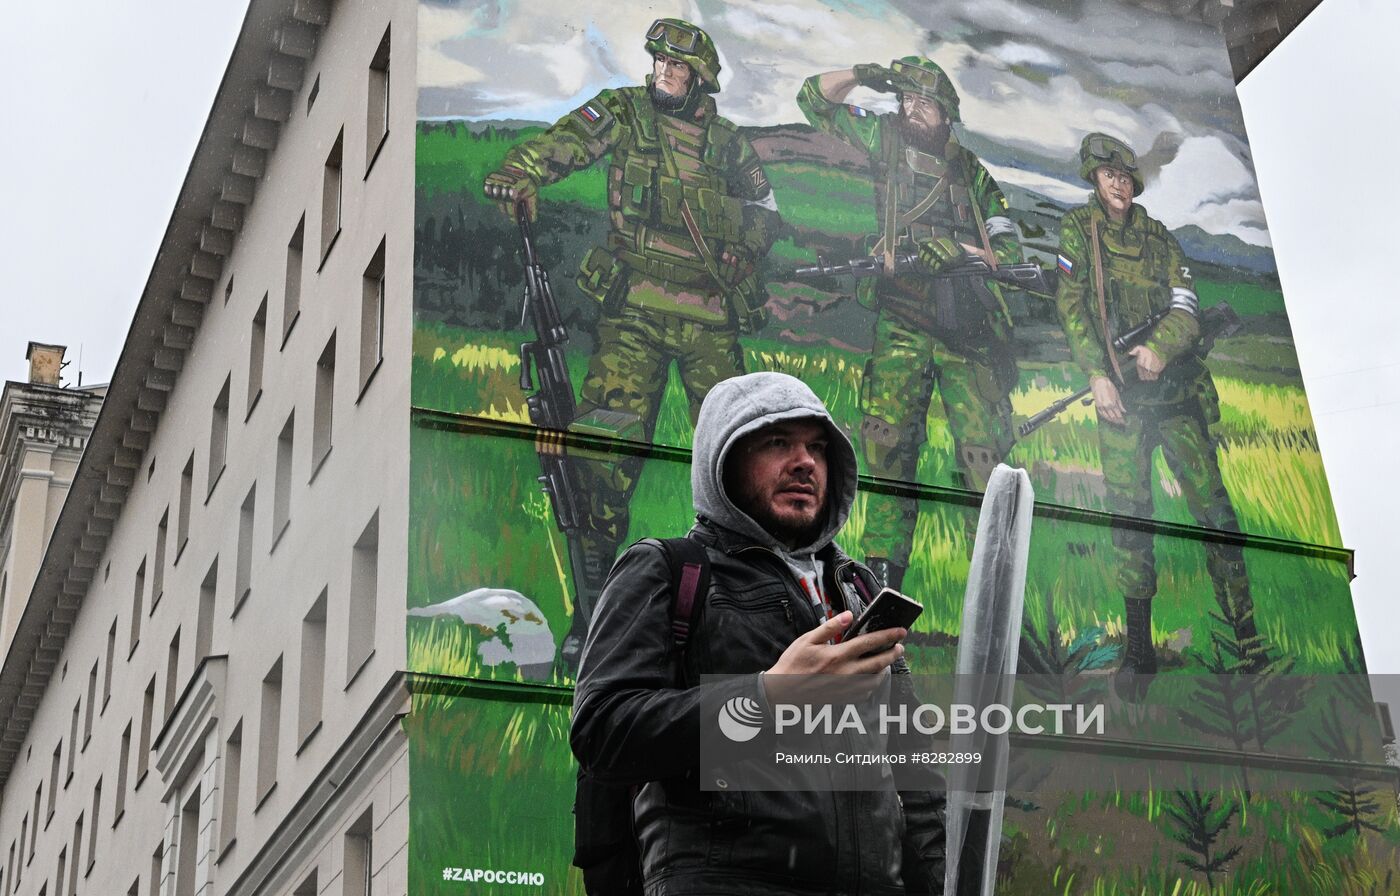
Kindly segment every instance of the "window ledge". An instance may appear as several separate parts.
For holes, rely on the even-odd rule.
[[[334,445],[328,445],[323,453],[313,466],[311,474],[308,480],[308,484],[314,483],[320,471],[330,456]]]
[[[235,603],[229,618],[235,618],[251,594],[252,590],[251,586],[247,586],[242,591],[235,599]]]
[[[274,553],[290,526],[291,519],[288,517],[274,536],[269,553]]]
[[[347,692],[355,682],[361,673],[369,664],[375,654],[373,647],[359,662],[353,669],[348,676],[344,688]]]
[[[272,795],[275,791],[277,787],[277,783],[275,780],[257,799],[253,810],[255,814],[259,811]]]
[[[373,367],[364,378],[358,395],[355,402],[357,406],[363,398],[379,372],[383,365],[384,360],[382,354]]]
[[[215,860],[216,864],[222,863],[233,849],[237,843],[237,839],[235,835],[226,843],[221,846]]]
[[[367,180],[388,139],[389,131],[387,126],[377,143],[369,155],[363,180]]]
[[[324,267],[330,254],[337,242],[342,231],[342,227],[337,227],[336,231],[326,240],[322,250],[321,257],[317,270],[319,274]]]
[[[289,322],[285,325],[280,347],[279,345],[279,351],[284,350],[294,328],[300,317],[299,307]]]
[[[226,469],[226,463],[222,463],[218,469],[211,474],[210,481],[204,503],[207,506]]]
[[[323,721],[318,719],[313,727],[303,735],[297,748],[294,755],[300,757],[304,750],[320,731],[323,726]]]

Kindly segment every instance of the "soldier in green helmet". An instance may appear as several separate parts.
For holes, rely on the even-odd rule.
[[[1095,132],[1083,138],[1079,154],[1081,176],[1094,187],[1089,203],[1066,213],[1061,222],[1057,310],[1075,361],[1088,377],[1097,413],[1101,461],[1112,510],[1141,519],[1152,517],[1152,456],[1158,447],[1180,486],[1191,514],[1200,525],[1235,533],[1240,527],[1224,484],[1210,427],[1220,419],[1215,382],[1203,362],[1199,302],[1182,249],[1168,229],[1133,200],[1145,189],[1136,155],[1126,142]],[[1118,585],[1124,595],[1126,648],[1118,681],[1124,695],[1142,695],[1150,676],[1158,669],[1153,640],[1151,602],[1158,589],[1152,532],[1116,526],[1112,530]],[[1241,647],[1247,670],[1258,671],[1269,661],[1257,628],[1242,550],[1238,545],[1209,538],[1205,543],[1207,566],[1221,613]],[[1143,343],[1121,354],[1111,348],[1114,338],[1160,312],[1166,312]]]
[[[485,193],[511,215],[519,202],[534,216],[538,190],[608,157],[608,238],[584,257],[576,280],[582,290],[603,304],[596,345],[581,391],[579,427],[596,433],[602,420],[612,435],[650,440],[673,360],[677,365],[694,421],[706,392],[718,381],[745,373],[739,335],[762,327],[766,294],[759,270],[780,225],[775,198],[752,145],[730,121],[718,115],[713,95],[719,91],[720,56],[707,32],[681,19],[663,18],[652,23],[644,44],[654,63],[645,85],[604,90],[537,136],[510,149],[500,168],[485,179]],[[580,488],[588,503],[585,533],[570,550],[577,596],[572,628],[563,645],[563,661],[574,668],[596,597],[628,529],[628,505],[643,459],[632,456],[615,462],[580,461]]]
[[[859,281],[856,298],[877,311],[873,355],[867,366],[862,401],[861,444],[871,474],[893,479],[915,481],[920,450],[927,441],[926,417],[936,388],[953,438],[955,473],[965,487],[980,490],[1013,443],[1009,394],[1017,379],[1009,314],[996,284],[980,278],[934,279],[928,276],[976,257],[992,267],[1024,260],[1004,194],[974,153],[961,145],[951,127],[961,121],[958,94],[944,71],[927,57],[907,56],[889,65],[864,64],[807,78],[797,100],[810,125],[868,154],[874,179],[878,232],[870,237],[869,251],[885,258],[887,276]],[[888,586],[899,588],[911,552],[918,505],[911,499],[884,499],[869,506],[863,545],[869,565]],[[875,114],[843,102],[857,86],[897,94],[897,113]],[[923,269],[894,274],[896,254],[917,252]]]

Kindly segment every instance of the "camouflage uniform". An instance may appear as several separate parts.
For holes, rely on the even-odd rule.
[[[738,336],[762,326],[766,294],[757,268],[773,242],[780,221],[770,187],[754,149],[733,123],[718,115],[712,93],[718,91],[719,58],[705,32],[679,20],[662,19],[653,25],[646,48],[688,62],[693,72],[691,90],[682,107],[669,111],[657,107],[648,85],[605,90],[537,136],[509,150],[500,170],[539,186],[554,183],[608,156],[607,201],[610,228],[605,246],[595,247],[584,258],[576,281],[584,293],[603,303],[595,347],[581,391],[578,428],[598,432],[598,420],[611,421],[611,435],[650,441],[673,361],[677,364],[694,423],[704,396],[717,381],[744,373],[744,357]],[[598,592],[629,527],[628,505],[642,465],[640,456],[606,462],[589,459],[578,464],[581,491],[589,506],[585,532],[572,554],[578,600],[570,642],[581,639]],[[698,35],[696,45],[677,49],[670,39]]]
[[[996,284],[972,278],[935,280],[918,273],[860,281],[856,298],[877,310],[873,355],[866,368],[862,404],[861,447],[872,475],[915,482],[920,451],[927,439],[926,418],[936,386],[954,442],[956,469],[964,487],[980,490],[1013,443],[1009,394],[1017,379],[1009,315]],[[870,157],[880,231],[868,248],[879,256],[889,240],[902,253],[939,238],[990,248],[1000,264],[1024,260],[1003,193],[976,156],[951,137],[942,156],[933,155],[907,142],[896,114],[875,114],[825,98],[817,76],[805,81],[797,101],[811,125],[860,149]],[[918,504],[910,499],[885,499],[869,505],[863,546],[870,564],[886,582],[897,587],[911,551]],[[949,123],[958,121],[957,96],[936,64],[911,56],[894,64],[893,71],[913,65],[941,79],[942,88],[926,94],[939,102]],[[893,77],[890,84],[902,91],[915,88]],[[878,66],[858,66],[855,71],[891,72]]]
[[[1124,223],[1113,222],[1096,192],[1087,205],[1070,210],[1062,219],[1057,310],[1076,364],[1091,378],[1108,376],[1119,389],[1126,422],[1117,425],[1099,416],[1097,424],[1101,462],[1112,511],[1146,520],[1153,516],[1152,457],[1157,446],[1180,485],[1191,515],[1202,526],[1236,533],[1240,527],[1222,479],[1211,426],[1219,420],[1218,396],[1200,347],[1199,304],[1181,247],[1166,227],[1134,202]],[[1151,600],[1157,589],[1153,533],[1116,525],[1112,530],[1118,584],[1124,596],[1128,647],[1123,667],[1147,674],[1157,669],[1151,634]],[[1242,551],[1239,546],[1208,539],[1205,543],[1207,567],[1222,614],[1255,665],[1263,659]],[[1108,341],[1165,309],[1167,313],[1144,342],[1166,365],[1158,380],[1146,382],[1131,374],[1136,362],[1125,354],[1117,356],[1117,369],[1108,354]],[[1105,162],[1085,152],[1083,176],[1092,183],[1095,170],[1105,163],[1133,175],[1136,196],[1143,185],[1130,149],[1113,139],[1092,134],[1106,147],[1121,146],[1126,155]],[[1098,269],[1102,268],[1104,312],[1111,335],[1106,336],[1099,307]]]

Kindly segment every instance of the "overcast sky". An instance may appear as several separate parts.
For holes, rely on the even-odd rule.
[[[68,380],[90,383],[109,379],[243,16],[243,1],[146,0],[132,4],[69,0],[13,5],[0,36],[0,98],[7,113],[7,139],[0,141],[0,268],[6,275],[0,314],[0,378],[23,380],[25,343],[30,339],[70,345]],[[1357,551],[1356,605],[1371,672],[1400,673],[1400,642],[1392,604],[1400,569],[1391,510],[1400,493],[1394,472],[1369,468],[1400,456],[1400,363],[1395,346],[1400,330],[1400,279],[1391,263],[1400,208],[1400,183],[1389,170],[1392,146],[1400,145],[1400,83],[1390,70],[1400,18],[1397,0],[1327,0],[1241,85],[1240,94],[1264,208],[1345,543]],[[1009,0],[935,0],[966,24],[1015,11]],[[1182,76],[1173,102],[1205,88],[1210,68],[1178,59],[1172,77]],[[1155,48],[1125,39],[1123,64],[1152,64]],[[730,2],[728,12],[762,24],[766,3]],[[1058,53],[1082,52],[1066,34],[1050,42]],[[1056,60],[1027,54],[1025,65],[1053,66]],[[466,65],[445,56],[436,66]],[[1127,68],[1105,75],[1124,78]]]

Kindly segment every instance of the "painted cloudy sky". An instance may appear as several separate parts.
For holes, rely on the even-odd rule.
[[[1223,39],[1215,32],[1105,0],[705,0],[629,3],[576,0],[424,0],[420,7],[419,115],[424,118],[555,120],[605,87],[635,84],[650,70],[641,35],[657,16],[679,16],[702,24],[716,40],[722,60],[720,111],[742,125],[765,125],[803,121],[794,100],[802,79],[814,73],[915,53],[928,54],[948,70],[961,94],[965,137],[998,179],[1070,204],[1083,201],[1087,190],[1077,174],[1077,148],[1083,134],[1097,129],[1122,136],[1140,152],[1149,179],[1142,203],[1172,228],[1190,224],[1266,247],[1269,241]],[[861,93],[851,99],[871,108],[888,108],[889,96]]]

